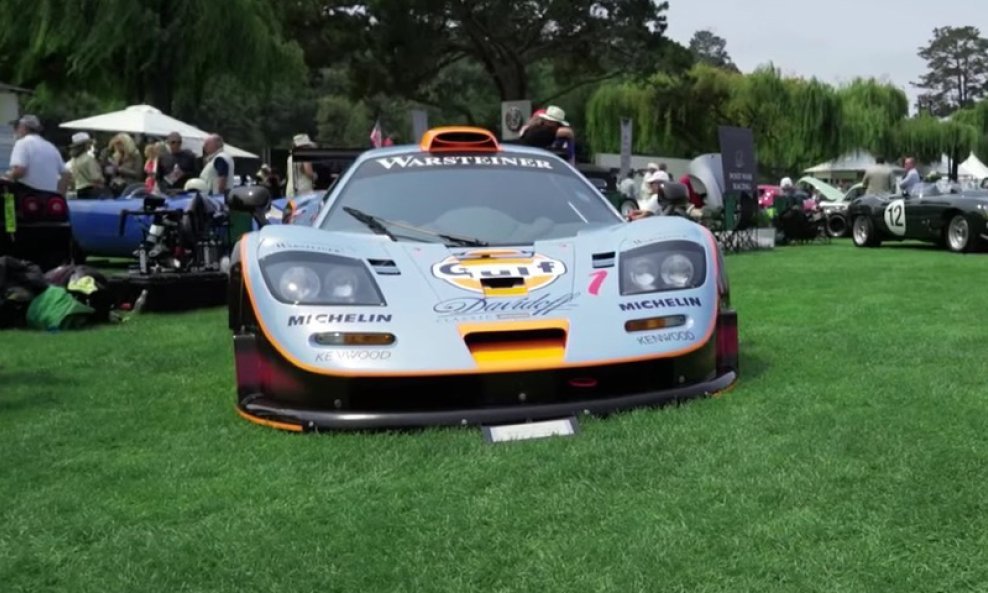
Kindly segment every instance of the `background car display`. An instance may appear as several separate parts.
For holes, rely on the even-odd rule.
[[[384,148],[365,152],[329,192],[314,221],[294,219],[292,225],[268,226],[243,236],[234,253],[229,292],[229,323],[233,331],[239,414],[252,421],[289,430],[305,430],[508,422],[619,410],[708,394],[728,388],[738,377],[736,313],[730,308],[729,287],[717,243],[706,228],[680,217],[653,217],[630,223],[570,164],[543,150],[499,144],[489,132],[474,128],[441,128],[428,132],[419,145]],[[235,209],[263,207],[264,197],[233,190],[229,204]]]
[[[877,247],[884,241],[920,240],[937,244],[955,252],[966,252],[974,250],[988,240],[988,191],[979,189],[963,190],[955,184],[931,183],[922,185],[914,196],[890,195],[865,195],[854,200],[848,207],[848,215],[852,222],[852,235],[855,245],[862,247]]]
[[[861,183],[854,184],[845,192],[819,179],[809,176],[805,176],[796,181],[798,186],[817,192],[822,197],[817,204],[826,217],[826,231],[829,236],[835,238],[844,237],[850,235],[850,225],[846,213],[847,207],[852,200],[864,194],[865,190]]]

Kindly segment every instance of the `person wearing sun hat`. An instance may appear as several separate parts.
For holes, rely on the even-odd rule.
[[[558,106],[550,105],[543,110],[537,111],[530,122],[523,130],[519,143],[546,149],[550,148],[560,140],[572,142],[573,134],[566,119],[565,111]]]
[[[316,174],[311,162],[294,163],[293,157],[289,155],[286,169],[288,173],[286,196],[291,197],[313,192],[316,178]],[[316,148],[317,146],[306,133],[295,134],[292,142],[293,150],[309,148]]]
[[[102,169],[90,150],[93,142],[89,134],[84,131],[73,134],[69,150],[71,157],[68,164],[69,169],[72,175],[76,197],[81,199],[94,198],[102,193],[105,183]]]

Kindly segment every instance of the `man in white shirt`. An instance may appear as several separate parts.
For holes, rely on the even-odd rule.
[[[13,147],[10,159],[10,168],[3,176],[36,190],[65,195],[69,179],[69,169],[56,147],[39,135],[42,127],[39,119],[33,115],[26,115],[10,124],[16,126],[15,132],[18,139]]]
[[[646,176],[644,181],[649,193],[647,198],[639,201],[640,206],[640,210],[631,211],[629,219],[636,220],[644,217],[661,214],[662,206],[660,202],[661,185],[671,180],[665,171],[656,169]]]
[[[217,134],[210,134],[204,142],[205,162],[200,178],[206,183],[210,195],[222,194],[233,187],[232,178],[234,171],[234,161],[225,151],[225,146],[222,137]]]

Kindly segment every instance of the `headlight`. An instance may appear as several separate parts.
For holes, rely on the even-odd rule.
[[[706,275],[706,256],[704,248],[696,243],[688,241],[670,241],[649,245],[624,252],[620,256],[621,295],[631,295],[699,287],[704,283]]]
[[[265,282],[276,299],[287,304],[322,305],[349,305],[382,306],[386,304],[375,281],[367,268],[360,260],[327,254],[294,251],[277,253],[263,258],[260,263]]]

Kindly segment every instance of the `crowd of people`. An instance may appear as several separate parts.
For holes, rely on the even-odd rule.
[[[142,186],[150,192],[183,191],[190,180],[198,179],[205,193],[222,193],[233,186],[234,160],[226,151],[223,139],[219,134],[209,134],[204,141],[202,154],[198,155],[183,146],[183,137],[177,132],[170,133],[162,140],[147,140],[142,149],[129,133],[117,133],[102,147],[97,147],[95,140],[86,132],[73,133],[66,161],[55,146],[42,136],[42,124],[35,115],[25,115],[11,123],[15,129],[16,140],[11,153],[9,169],[2,174],[4,178],[37,191],[55,193],[80,199],[88,199],[120,195]]]

